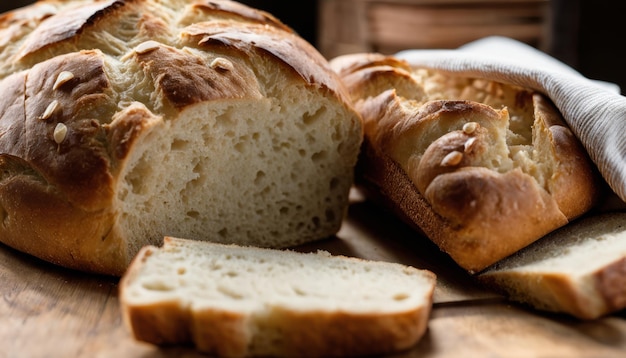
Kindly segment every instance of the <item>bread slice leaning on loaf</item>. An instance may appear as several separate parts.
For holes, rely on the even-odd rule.
[[[527,304],[537,309],[568,314],[583,319],[594,319],[626,308],[626,212],[616,212],[586,216],[575,222],[553,232],[524,249],[489,268],[477,276],[482,283],[504,294],[513,300]]]
[[[0,16],[0,210],[3,219],[0,242],[59,265],[91,272],[121,275],[140,248],[170,235],[193,239],[271,247],[286,247],[335,235],[346,212],[353,171],[362,139],[361,122],[336,74],[314,48],[273,16],[232,1],[148,0],[44,1]]]
[[[193,343],[200,351],[220,356],[238,357],[247,356],[324,357],[386,354],[410,348],[424,335],[431,310],[435,276],[432,272],[394,263],[370,261],[342,256],[331,256],[328,252],[306,253],[202,242],[166,237],[162,248],[146,247],[137,256],[120,282],[120,298],[124,320],[137,339],[160,345]]]
[[[339,73],[351,94],[353,103],[363,117],[365,137],[360,161],[357,167],[357,184],[373,197],[383,202],[409,223],[420,230],[461,266],[470,272],[478,272],[585,213],[594,206],[600,192],[600,183],[594,166],[579,142],[550,101],[540,94],[522,88],[481,79],[466,78],[410,66],[405,62],[393,57],[369,53],[358,53],[331,59],[331,65]]]

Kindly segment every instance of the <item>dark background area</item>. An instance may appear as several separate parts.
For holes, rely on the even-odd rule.
[[[617,6],[618,2],[611,0],[552,0],[552,26],[553,42],[551,48],[545,52],[568,64],[589,78],[617,83],[622,89],[622,94],[626,93],[626,18]],[[240,1],[254,7],[268,11],[291,27],[312,44],[316,46],[319,26],[317,4],[317,0],[280,1],[276,0],[242,0]],[[3,0],[0,4],[0,13],[27,4],[33,0]]]
[[[552,48],[546,52],[574,68],[587,77],[594,79],[608,81],[618,84],[622,90],[622,94],[626,94],[626,16],[615,6],[618,2],[611,0],[551,0],[553,43]],[[287,24],[312,43],[316,45],[317,37],[317,0],[284,1],[272,0],[242,0],[241,2],[270,12]]]

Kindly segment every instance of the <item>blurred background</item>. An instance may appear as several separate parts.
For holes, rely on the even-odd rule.
[[[618,2],[609,0],[372,0],[300,0],[296,1],[260,0],[240,0],[240,2],[268,11],[288,25],[316,47],[328,58],[350,52],[374,51],[391,54],[403,49],[420,48],[454,48],[476,39],[491,35],[507,36],[527,43],[549,54],[574,68],[587,77],[617,83],[626,94],[626,24]],[[34,0],[1,0],[0,13],[29,4]]]

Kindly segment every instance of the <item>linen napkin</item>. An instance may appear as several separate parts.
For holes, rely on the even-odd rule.
[[[430,49],[424,50],[404,50],[395,55],[412,65],[435,69],[456,74],[482,78],[531,88],[547,95],[555,104],[574,133],[578,137],[610,187],[622,201],[626,201],[626,97],[619,94],[619,87],[611,83],[591,80],[560,61],[524,43],[506,37],[492,36],[469,43],[457,49],[445,50]]]

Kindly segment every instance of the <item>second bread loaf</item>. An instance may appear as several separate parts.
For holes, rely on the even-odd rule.
[[[364,119],[365,137],[356,180],[367,192],[385,203],[408,222],[422,231],[461,266],[471,272],[477,272],[524,247],[546,234],[580,216],[592,208],[601,192],[595,166],[550,101],[541,94],[522,88],[477,78],[466,78],[420,68],[413,68],[398,59],[377,54],[352,54],[333,59],[331,63],[348,87],[354,104]]]

